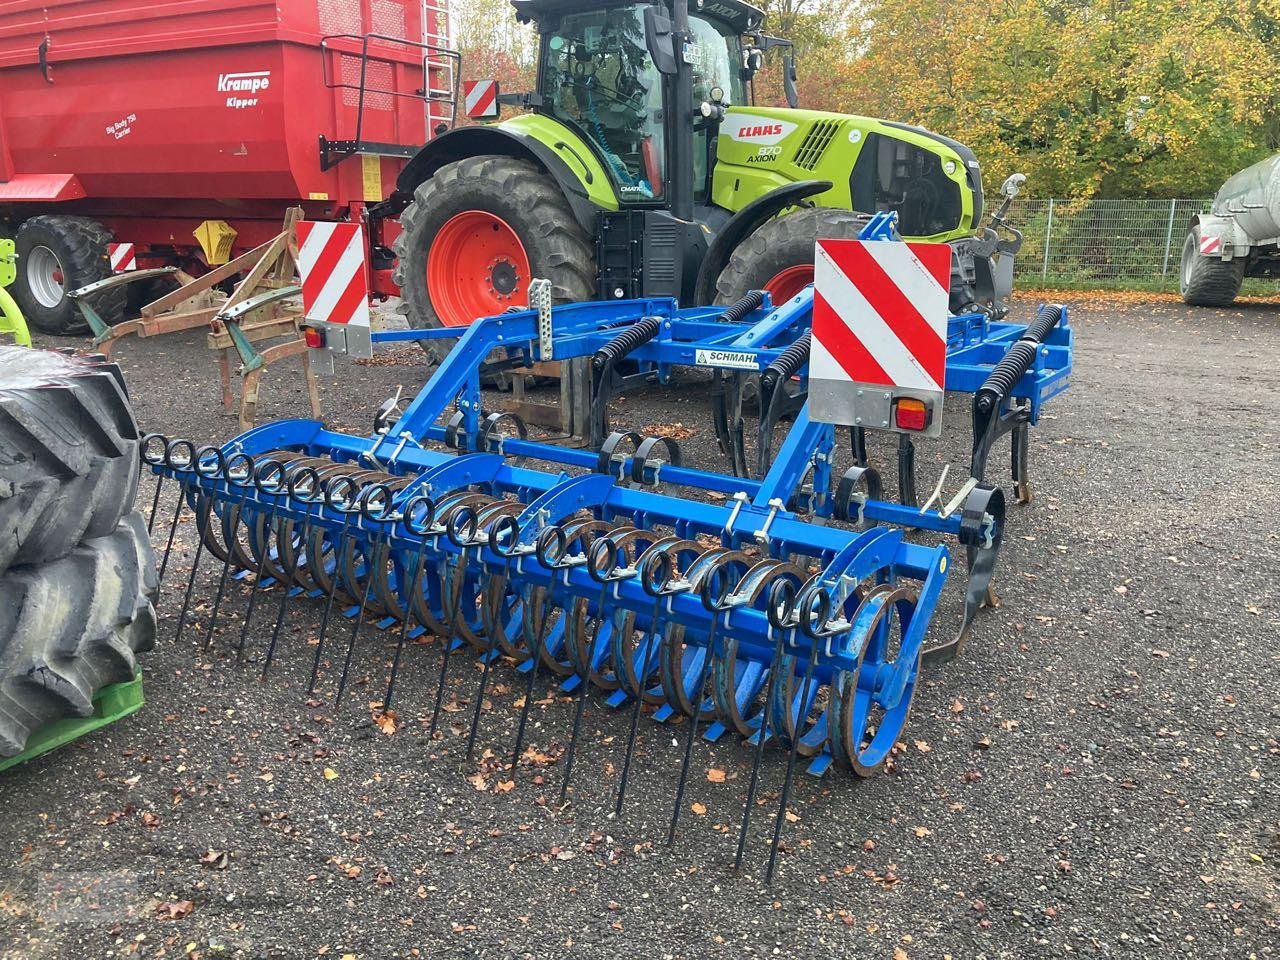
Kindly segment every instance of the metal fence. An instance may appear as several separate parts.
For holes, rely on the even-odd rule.
[[[1182,247],[1192,215],[1209,209],[1210,200],[1093,200],[1029,199],[1015,201],[1009,221],[1024,232],[1025,241],[1017,262],[1017,274],[1024,282],[1063,283],[1074,285],[1176,287]]]

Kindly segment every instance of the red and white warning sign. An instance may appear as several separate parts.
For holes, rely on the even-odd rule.
[[[366,247],[362,225],[355,223],[342,223],[299,221],[296,228],[299,247],[298,267],[302,280],[302,292],[306,318],[310,321],[370,327],[368,276],[366,272]]]
[[[1205,256],[1216,256],[1221,254],[1222,246],[1222,241],[1220,237],[1202,235],[1199,240],[1199,245],[1200,253]]]
[[[475,119],[490,118],[499,116],[499,109],[498,98],[499,90],[498,81],[491,79],[480,80],[463,82],[465,109],[466,116]]]
[[[136,270],[138,268],[135,245],[131,243],[113,243],[108,245],[108,249],[111,271],[117,273]]]
[[[949,245],[887,241],[819,240],[816,250],[812,346],[810,364],[810,415],[820,421],[931,435],[940,434],[946,367],[946,348],[952,251]]]

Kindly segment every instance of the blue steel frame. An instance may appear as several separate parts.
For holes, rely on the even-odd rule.
[[[457,345],[389,431],[365,438],[331,431],[315,420],[278,421],[249,431],[223,447],[224,456],[287,450],[411,478],[382,517],[353,516],[354,503],[298,502],[281,483],[253,485],[217,473],[206,458],[151,460],[155,472],[179,480],[187,497],[210,496],[215,504],[242,506],[241,515],[267,514],[324,529],[335,543],[347,537],[363,552],[381,543],[402,559],[423,552],[438,571],[462,562],[476,576],[506,575],[516,591],[553,586],[560,604],[580,599],[596,617],[624,608],[636,616],[636,629],[657,635],[670,623],[684,627],[684,644],[722,653],[732,641],[734,659],[771,667],[780,628],[789,670],[806,669],[834,691],[850,690],[905,722],[903,700],[913,692],[926,634],[951,563],[948,547],[907,542],[903,530],[920,530],[952,538],[961,535],[963,516],[860,496],[861,532],[807,520],[786,507],[802,483],[812,474],[814,514],[830,518],[835,427],[800,413],[766,476],[756,481],[664,462],[639,465],[649,484],[631,482],[633,459],[610,460],[604,474],[597,453],[509,436],[490,438],[489,449],[474,452],[482,420],[479,367],[497,349],[532,359],[539,344],[537,312],[527,311],[483,319],[464,330],[375,333],[377,343],[458,337]],[[658,601],[632,571],[622,570],[608,588],[605,610],[598,610],[602,584],[585,570],[584,556],[559,564],[542,562],[532,547],[541,532],[585,510],[604,521],[623,522],[644,530],[668,529],[684,539],[711,538],[726,548],[818,566],[811,581],[827,588],[834,603],[828,616],[814,620],[814,610],[796,611],[789,627],[772,626],[763,603],[734,605],[731,615],[713,612],[679,582]],[[552,315],[554,359],[591,356],[628,324],[650,316],[662,319],[659,335],[629,355],[665,380],[675,367],[695,364],[697,349],[728,349],[752,356],[761,371],[810,327],[812,289],[780,305],[764,305],[740,322],[721,322],[719,308],[680,309],[668,298],[556,307]],[[403,512],[415,496],[438,498],[468,487],[528,505],[517,516],[519,546],[511,556],[481,538],[461,540],[439,525],[419,530]],[[947,389],[973,393],[1026,328],[969,314],[951,319]],[[1047,401],[1069,385],[1073,334],[1064,317],[1004,403],[1024,402],[1034,424]],[[901,635],[890,653],[886,622],[861,611],[857,586],[868,583],[915,583],[914,601],[896,603]],[[781,723],[805,717],[811,700],[768,705]],[[810,769],[819,773],[844,752],[832,734]],[[999,543],[998,519],[985,515],[978,520],[978,541]],[[456,410],[462,416],[452,435],[460,453],[427,447],[452,438],[443,421]],[[658,490],[658,484],[727,497],[719,503]],[[893,741],[858,758],[863,768],[881,763]],[[552,469],[533,469],[526,462],[539,461]],[[407,600],[409,585],[396,584]]]

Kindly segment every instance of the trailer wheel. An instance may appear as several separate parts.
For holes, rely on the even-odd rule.
[[[814,242],[820,238],[854,239],[869,220],[862,214],[830,208],[807,208],[769,221],[750,234],[735,250],[717,281],[717,301],[723,304],[734,303],[752,290],[767,289],[776,304],[797,295],[814,277]]]
[[[99,357],[73,357],[54,352],[0,345],[0,572],[13,564],[42,564],[68,554],[83,539],[103,536],[113,531],[136,498],[139,468],[138,433],[118,368]]]
[[[136,510],[105,537],[87,540],[65,557],[43,565],[14,567],[0,576],[0,758],[22,753],[30,734],[55,719],[90,716],[94,694],[107,685],[133,680],[137,667],[136,654],[153,648],[156,631],[156,617],[152,602],[157,586],[155,566],[144,518]]]
[[[69,292],[112,275],[107,247],[111,236],[102,225],[81,217],[50,215],[30,218],[20,225],[15,236],[19,271],[12,291],[29,322],[40,332],[56,335],[84,334],[88,328],[73,301],[67,296]],[[103,293],[93,303],[106,323],[118,323],[123,318],[127,293],[118,288]]]
[[[1198,224],[1193,224],[1185,239],[1182,253],[1179,280],[1180,292],[1185,304],[1197,306],[1222,307],[1229,306],[1239,294],[1244,279],[1245,263],[1243,258],[1224,261],[1218,258],[1203,256],[1200,252],[1200,230]]]
[[[394,279],[403,291],[405,314],[414,329],[467,326],[473,321],[527,303],[528,283],[533,277],[550,279],[557,303],[592,299],[596,288],[593,244],[574,218],[570,205],[554,182],[529,162],[502,156],[477,156],[447,164],[417,188],[414,200],[400,217],[403,230],[395,245],[398,260]],[[424,349],[442,356],[453,343],[422,341]]]

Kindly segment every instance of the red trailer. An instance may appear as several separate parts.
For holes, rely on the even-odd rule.
[[[301,205],[310,219],[364,219],[372,247],[373,289],[395,294],[390,275],[394,220],[382,221],[377,205],[388,196],[403,165],[435,132],[454,123],[459,59],[450,47],[446,0],[0,0],[0,231],[14,235],[21,264],[14,294],[37,329],[66,332],[81,323],[65,293],[111,274],[113,258],[121,267],[177,265],[196,274],[271,239],[289,207]],[[124,295],[118,287],[100,307],[111,321],[122,316]]]

